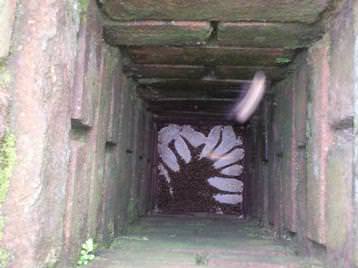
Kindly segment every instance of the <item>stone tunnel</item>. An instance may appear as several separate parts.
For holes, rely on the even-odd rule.
[[[111,268],[120,267],[253,267],[257,268],[282,267],[358,267],[358,137],[358,0],[188,0],[0,0],[0,267],[23,268],[83,267]],[[254,76],[258,70],[266,74],[266,92],[257,109],[246,123],[237,123],[230,114],[235,104],[247,94]]]

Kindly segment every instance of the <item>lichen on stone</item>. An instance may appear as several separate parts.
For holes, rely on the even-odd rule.
[[[10,255],[9,254],[6,250],[0,248],[0,267],[5,267],[3,268],[7,267],[9,260]]]
[[[7,132],[4,136],[0,144],[0,205],[4,202],[8,191],[9,183],[9,178],[11,175],[14,166],[16,161],[16,149],[15,147],[16,143],[15,136],[9,132]]]
[[[286,57],[277,57],[275,60],[277,64],[287,64],[291,62],[291,59],[290,59]]]
[[[6,67],[6,64],[1,62],[0,63],[0,88],[5,88],[9,85],[11,78],[11,76],[9,72]]]
[[[87,13],[88,8],[89,4],[89,0],[78,0],[80,15],[83,16]]]

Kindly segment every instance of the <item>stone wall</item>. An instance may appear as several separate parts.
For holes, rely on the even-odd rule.
[[[353,129],[354,137],[354,152],[353,150],[354,158],[354,168],[353,172],[354,176],[354,190],[353,194],[354,200],[353,204],[354,206],[354,232],[353,259],[357,268],[358,266],[358,101],[358,40],[358,3],[357,1],[353,3],[354,25],[354,38],[355,38],[353,59],[354,77],[354,93],[353,97],[354,101],[353,103],[354,109],[354,131]]]
[[[99,243],[108,243],[119,232],[125,230],[129,205],[132,217],[142,214],[148,209],[137,205],[140,191],[144,191],[137,182],[142,180],[149,170],[149,147],[143,155],[144,139],[151,128],[151,116],[147,114],[143,103],[136,98],[135,84],[123,75],[121,67],[122,60],[118,49],[105,44],[102,37],[101,15],[95,1],[17,1],[15,17],[15,0],[1,0],[0,5],[0,110],[1,166],[10,163],[16,158],[12,172],[1,173],[0,189],[4,191],[4,200],[1,200],[0,214],[0,267],[70,267],[77,260],[82,242],[92,237]]]
[[[261,204],[268,207],[267,213],[261,213],[262,218],[268,217],[268,222],[277,228],[281,234],[290,233],[300,242],[302,249],[309,253],[322,253],[328,267],[352,267],[353,247],[353,185],[353,128],[354,56],[354,45],[356,41],[353,30],[353,18],[358,16],[352,8],[352,1],[346,1],[330,21],[325,35],[306,52],[302,52],[296,59],[289,76],[283,81],[273,85],[274,100],[272,109],[273,115],[271,129],[269,167],[269,185],[260,187],[268,187],[269,199]],[[266,169],[266,163],[257,163],[257,170]]]

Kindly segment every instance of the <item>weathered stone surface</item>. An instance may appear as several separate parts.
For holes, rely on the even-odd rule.
[[[219,23],[218,27],[217,36],[218,44],[225,45],[244,47],[289,48],[293,49],[296,48],[308,47],[312,42],[320,37],[320,29],[315,27],[303,24],[289,23],[252,23],[248,22],[236,23],[228,22],[230,23]]]
[[[11,75],[9,70],[7,64],[2,64],[0,61],[0,139],[4,136],[8,123],[7,121],[9,105],[10,103],[10,83],[12,79],[12,75]]]
[[[116,227],[116,220],[118,208],[118,189],[117,184],[120,173],[119,172],[119,162],[120,164],[119,155],[119,147],[117,146],[108,145],[106,148],[104,174],[103,201],[101,211],[102,209],[102,214],[100,218],[101,223],[100,226],[100,231],[98,235],[105,244],[109,245],[114,237],[118,235]]]
[[[176,65],[154,64],[135,64],[133,65],[128,65],[124,67],[124,72],[128,75],[133,76],[136,78],[166,78],[187,79],[199,79],[203,77],[208,73],[204,66],[184,65]]]
[[[198,20],[221,21],[282,21],[287,22],[291,21],[295,22],[299,21],[309,23],[316,21],[320,13],[328,6],[328,0],[276,0],[272,1],[260,0],[256,0],[248,2],[244,0],[224,0],[219,2],[215,0],[202,1],[198,0],[184,2],[179,0],[148,0],[144,1],[140,0],[123,1],[119,0],[106,0],[104,4],[104,11],[113,19],[125,21],[136,20]]]
[[[89,147],[84,143],[74,140],[71,144],[70,166],[66,190],[66,206],[64,224],[64,247],[67,257],[73,256],[77,254],[82,242],[86,240],[88,224],[89,196],[90,190],[90,184],[87,180],[91,175],[91,160],[89,154]]]
[[[329,150],[327,162],[327,193],[329,197],[327,199],[327,212],[326,216],[327,228],[327,236],[328,262],[337,265],[337,267],[350,267],[351,256],[352,252],[348,249],[352,243],[352,194],[352,177],[353,173],[352,168],[352,152],[353,141],[352,128],[344,130],[340,130],[335,133],[335,140]]]
[[[295,152],[293,146],[294,139],[293,135],[294,127],[294,116],[293,112],[295,108],[294,97],[294,82],[290,75],[287,79],[279,83],[274,87],[273,91],[275,95],[275,101],[276,105],[274,112],[273,122],[275,130],[273,134],[275,145],[275,154],[272,165],[272,176],[274,179],[273,184],[273,189],[276,189],[281,192],[280,196],[276,196],[275,191],[271,193],[271,202],[277,206],[280,206],[281,212],[272,212],[272,218],[276,220],[275,225],[279,228],[280,222],[287,229],[293,232],[297,231],[296,230],[296,178],[293,174],[294,170],[292,169],[295,159]]]
[[[350,6],[346,5],[342,14],[331,23],[330,62],[329,93],[329,120],[332,126],[338,125],[337,126],[341,125],[341,122],[350,121],[350,125],[352,125],[353,111],[353,63],[354,57],[352,56],[356,37],[354,35],[352,25],[353,23],[352,18],[353,14]]]
[[[165,90],[179,93],[181,91],[187,94],[192,94],[188,92],[203,91],[208,90],[206,91],[216,92],[220,94],[221,90],[226,91],[234,91],[238,93],[242,87],[248,85],[249,81],[243,80],[217,80],[213,79],[201,80],[174,79],[142,79],[138,81],[140,86],[143,86],[151,88],[154,90]]]
[[[142,98],[146,100],[157,100],[181,98],[182,99],[209,99],[236,99],[239,95],[241,91],[238,89],[219,89],[213,86],[211,88],[206,82],[202,87],[198,88],[192,88],[191,90],[187,90],[185,87],[171,88],[169,90],[164,86],[158,85],[158,87],[152,85],[146,86],[141,86],[137,88],[138,95]]]
[[[263,66],[280,66],[284,65],[292,60],[294,52],[289,50],[281,49],[240,48],[226,47],[202,47],[198,48],[194,47],[188,47],[184,48],[176,47],[140,47],[138,48],[129,48],[127,52],[130,59],[137,64],[168,64],[191,65],[211,65],[209,66],[224,65]]]
[[[354,70],[354,76],[353,74],[354,79],[353,84],[354,82],[354,100],[353,104],[354,110],[354,129],[353,133],[354,137],[354,149],[353,162],[354,166],[353,187],[354,191],[353,195],[354,215],[353,213],[354,228],[353,235],[354,233],[353,252],[353,262],[358,268],[358,42],[355,42],[354,50],[353,54],[354,62],[353,66]],[[358,36],[358,3],[356,0],[353,4],[353,15],[355,36]]]
[[[12,31],[13,29],[13,24],[15,15],[16,1],[17,0],[0,0],[0,54],[0,60],[8,55],[10,47]]]
[[[170,112],[202,112],[215,114],[226,114],[230,110],[230,106],[234,104],[232,100],[189,100],[166,100],[151,102],[149,105],[149,109],[154,113],[159,113],[164,114]]]
[[[76,50],[76,37],[77,29],[72,20],[76,15],[73,8],[67,6],[68,2],[58,1],[50,3],[46,1],[23,1],[18,7],[18,19],[16,25],[17,30],[12,52],[11,59],[8,63],[10,74],[15,73],[11,85],[11,93],[16,101],[12,103],[14,113],[10,114],[11,126],[11,132],[16,136],[16,164],[10,180],[10,186],[7,198],[4,205],[5,226],[1,243],[1,248],[8,251],[10,257],[9,267],[44,267],[52,265],[60,259],[63,241],[63,218],[65,206],[65,198],[66,178],[68,174],[70,105],[70,90],[73,79],[74,61]]]
[[[79,33],[79,46],[75,76],[75,80],[72,95],[72,124],[83,127],[92,127],[95,119],[95,97],[98,86],[98,81],[100,81],[100,59],[101,45],[98,41],[102,37],[101,27],[91,20],[83,20]]]
[[[258,71],[263,71],[269,80],[275,81],[280,80],[284,78],[286,74],[286,68],[275,67],[255,66],[235,66],[223,65],[219,65],[215,67],[215,76],[220,79],[234,79],[249,80],[253,78],[254,74]]]
[[[104,35],[107,42],[112,45],[127,46],[158,45],[162,46],[169,45],[174,45],[178,46],[183,45],[200,45],[206,43],[211,33],[212,29],[209,22],[188,22],[190,21],[181,22],[169,21],[171,22],[161,21],[142,21],[136,22],[128,22],[108,23],[104,25]]]
[[[329,68],[328,55],[329,48],[328,41],[328,36],[319,42],[309,50],[309,62],[311,66],[310,70],[312,76],[308,94],[311,96],[308,104],[307,139],[307,184],[306,188],[307,190],[306,233],[307,237],[321,244],[326,244],[326,208],[325,206],[327,197],[326,192],[327,166],[326,162],[329,144],[331,143],[331,134],[328,123],[328,93]]]
[[[107,130],[107,142],[114,144],[117,144],[119,137],[119,117],[118,115],[120,111],[121,97],[121,81],[124,79],[118,66],[112,66],[114,69],[113,73],[111,73],[110,82],[107,89],[109,92],[109,116]],[[120,57],[117,52],[114,57]],[[114,64],[119,64],[116,60]]]
[[[294,119],[294,126],[292,146],[292,150],[294,158],[292,160],[292,175],[296,178],[292,180],[296,182],[296,196],[294,197],[296,201],[295,226],[295,231],[297,235],[297,239],[303,246],[303,242],[305,239],[305,221],[307,208],[306,205],[306,139],[307,104],[307,92],[309,84],[308,68],[306,60],[307,53],[303,52],[297,57],[295,62],[296,66],[295,72],[293,73],[294,85],[294,109],[293,113]]]

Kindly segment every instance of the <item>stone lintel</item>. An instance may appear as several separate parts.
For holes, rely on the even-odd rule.
[[[162,46],[169,45],[181,46],[186,45],[201,45],[206,44],[212,32],[212,28],[209,22],[204,22],[182,21],[178,22],[172,21],[138,21],[133,22],[112,22],[104,24],[104,32],[106,41],[111,45],[122,46],[142,46],[149,45],[147,46],[158,45]]]

